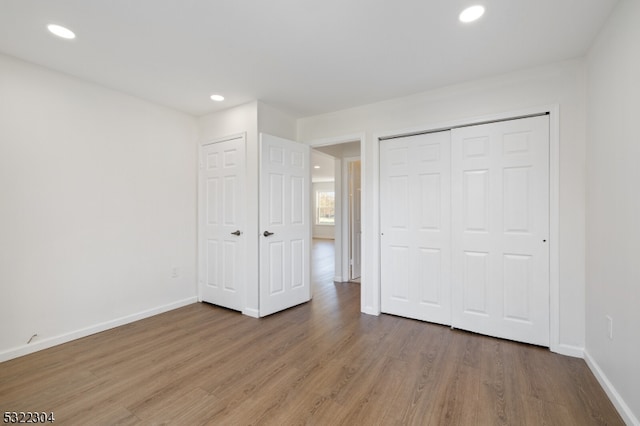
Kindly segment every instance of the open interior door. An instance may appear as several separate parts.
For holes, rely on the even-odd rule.
[[[310,207],[310,148],[303,144],[265,134],[260,134],[260,201],[259,205],[260,227],[260,316],[265,316],[308,301],[311,297],[310,278],[310,242],[311,238]]]

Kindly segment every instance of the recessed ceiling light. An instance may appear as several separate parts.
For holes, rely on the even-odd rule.
[[[218,94],[214,94],[209,97],[214,101],[219,102],[224,101],[225,97]]]
[[[51,33],[59,37],[66,39],[74,39],[76,36],[74,32],[65,27],[58,25],[54,24],[50,24],[46,27]]]
[[[459,18],[460,22],[467,23],[472,22],[480,18],[484,14],[485,10],[484,6],[479,5],[475,5],[467,8],[460,13]]]
[[[314,169],[320,169],[320,166],[318,165],[314,165]]]

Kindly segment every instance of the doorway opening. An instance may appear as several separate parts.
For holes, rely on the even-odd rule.
[[[312,183],[313,187],[311,196],[313,217],[312,280],[315,286],[330,283],[359,283],[361,272],[361,193],[360,140],[313,147],[311,154],[312,168]],[[328,266],[327,262],[328,255],[332,260]]]

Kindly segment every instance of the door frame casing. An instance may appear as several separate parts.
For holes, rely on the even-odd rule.
[[[549,321],[550,351],[575,357],[583,357],[581,348],[560,344],[560,312],[559,301],[560,297],[559,258],[559,221],[560,217],[559,202],[560,131],[559,124],[559,103],[488,115],[460,119],[437,123],[433,123],[392,131],[374,133],[368,149],[372,150],[372,164],[367,164],[371,169],[371,208],[362,218],[371,217],[366,226],[363,219],[363,240],[369,241],[375,248],[371,253],[371,258],[363,258],[363,276],[367,271],[371,271],[366,290],[363,282],[362,294],[369,292],[372,296],[370,300],[363,300],[363,313],[380,315],[380,296],[381,292],[380,261],[381,240],[380,235],[380,177],[379,158],[380,140],[388,138],[449,129],[456,127],[480,124],[542,114],[549,114],[549,219],[549,254],[550,316]],[[360,149],[365,152],[366,143]],[[361,152],[363,160],[365,153]]]
[[[357,157],[346,157],[342,159],[341,169],[342,177],[342,214],[343,222],[341,238],[342,236],[342,251],[345,255],[342,258],[342,265],[343,277],[347,278],[345,281],[351,281],[351,267],[350,263],[351,251],[351,237],[352,227],[350,211],[350,199],[349,194],[350,176],[349,165],[354,162],[359,161],[362,167],[361,157]],[[361,183],[362,181],[362,170],[360,175]],[[362,213],[362,196],[361,198],[361,212]],[[362,225],[361,227],[361,234],[362,232]],[[362,214],[361,215],[361,222],[362,220]],[[362,182],[360,186],[362,187]]]

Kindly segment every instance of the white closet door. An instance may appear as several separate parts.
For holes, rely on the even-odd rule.
[[[453,275],[452,324],[455,327],[492,336],[549,346],[549,243],[549,131],[548,116],[542,116],[461,128],[452,130],[452,145]]]
[[[450,133],[446,131],[381,141],[380,148],[381,232],[381,307],[383,312],[442,324],[450,324],[451,319],[450,302],[451,239],[450,222]]]
[[[200,220],[200,255],[202,260],[200,274],[200,288],[203,301],[240,311],[244,308],[245,275],[243,271],[246,267],[245,216],[246,207],[245,188],[245,138],[241,137],[231,140],[210,144],[202,147],[202,168],[200,176],[200,196],[203,210]]]

